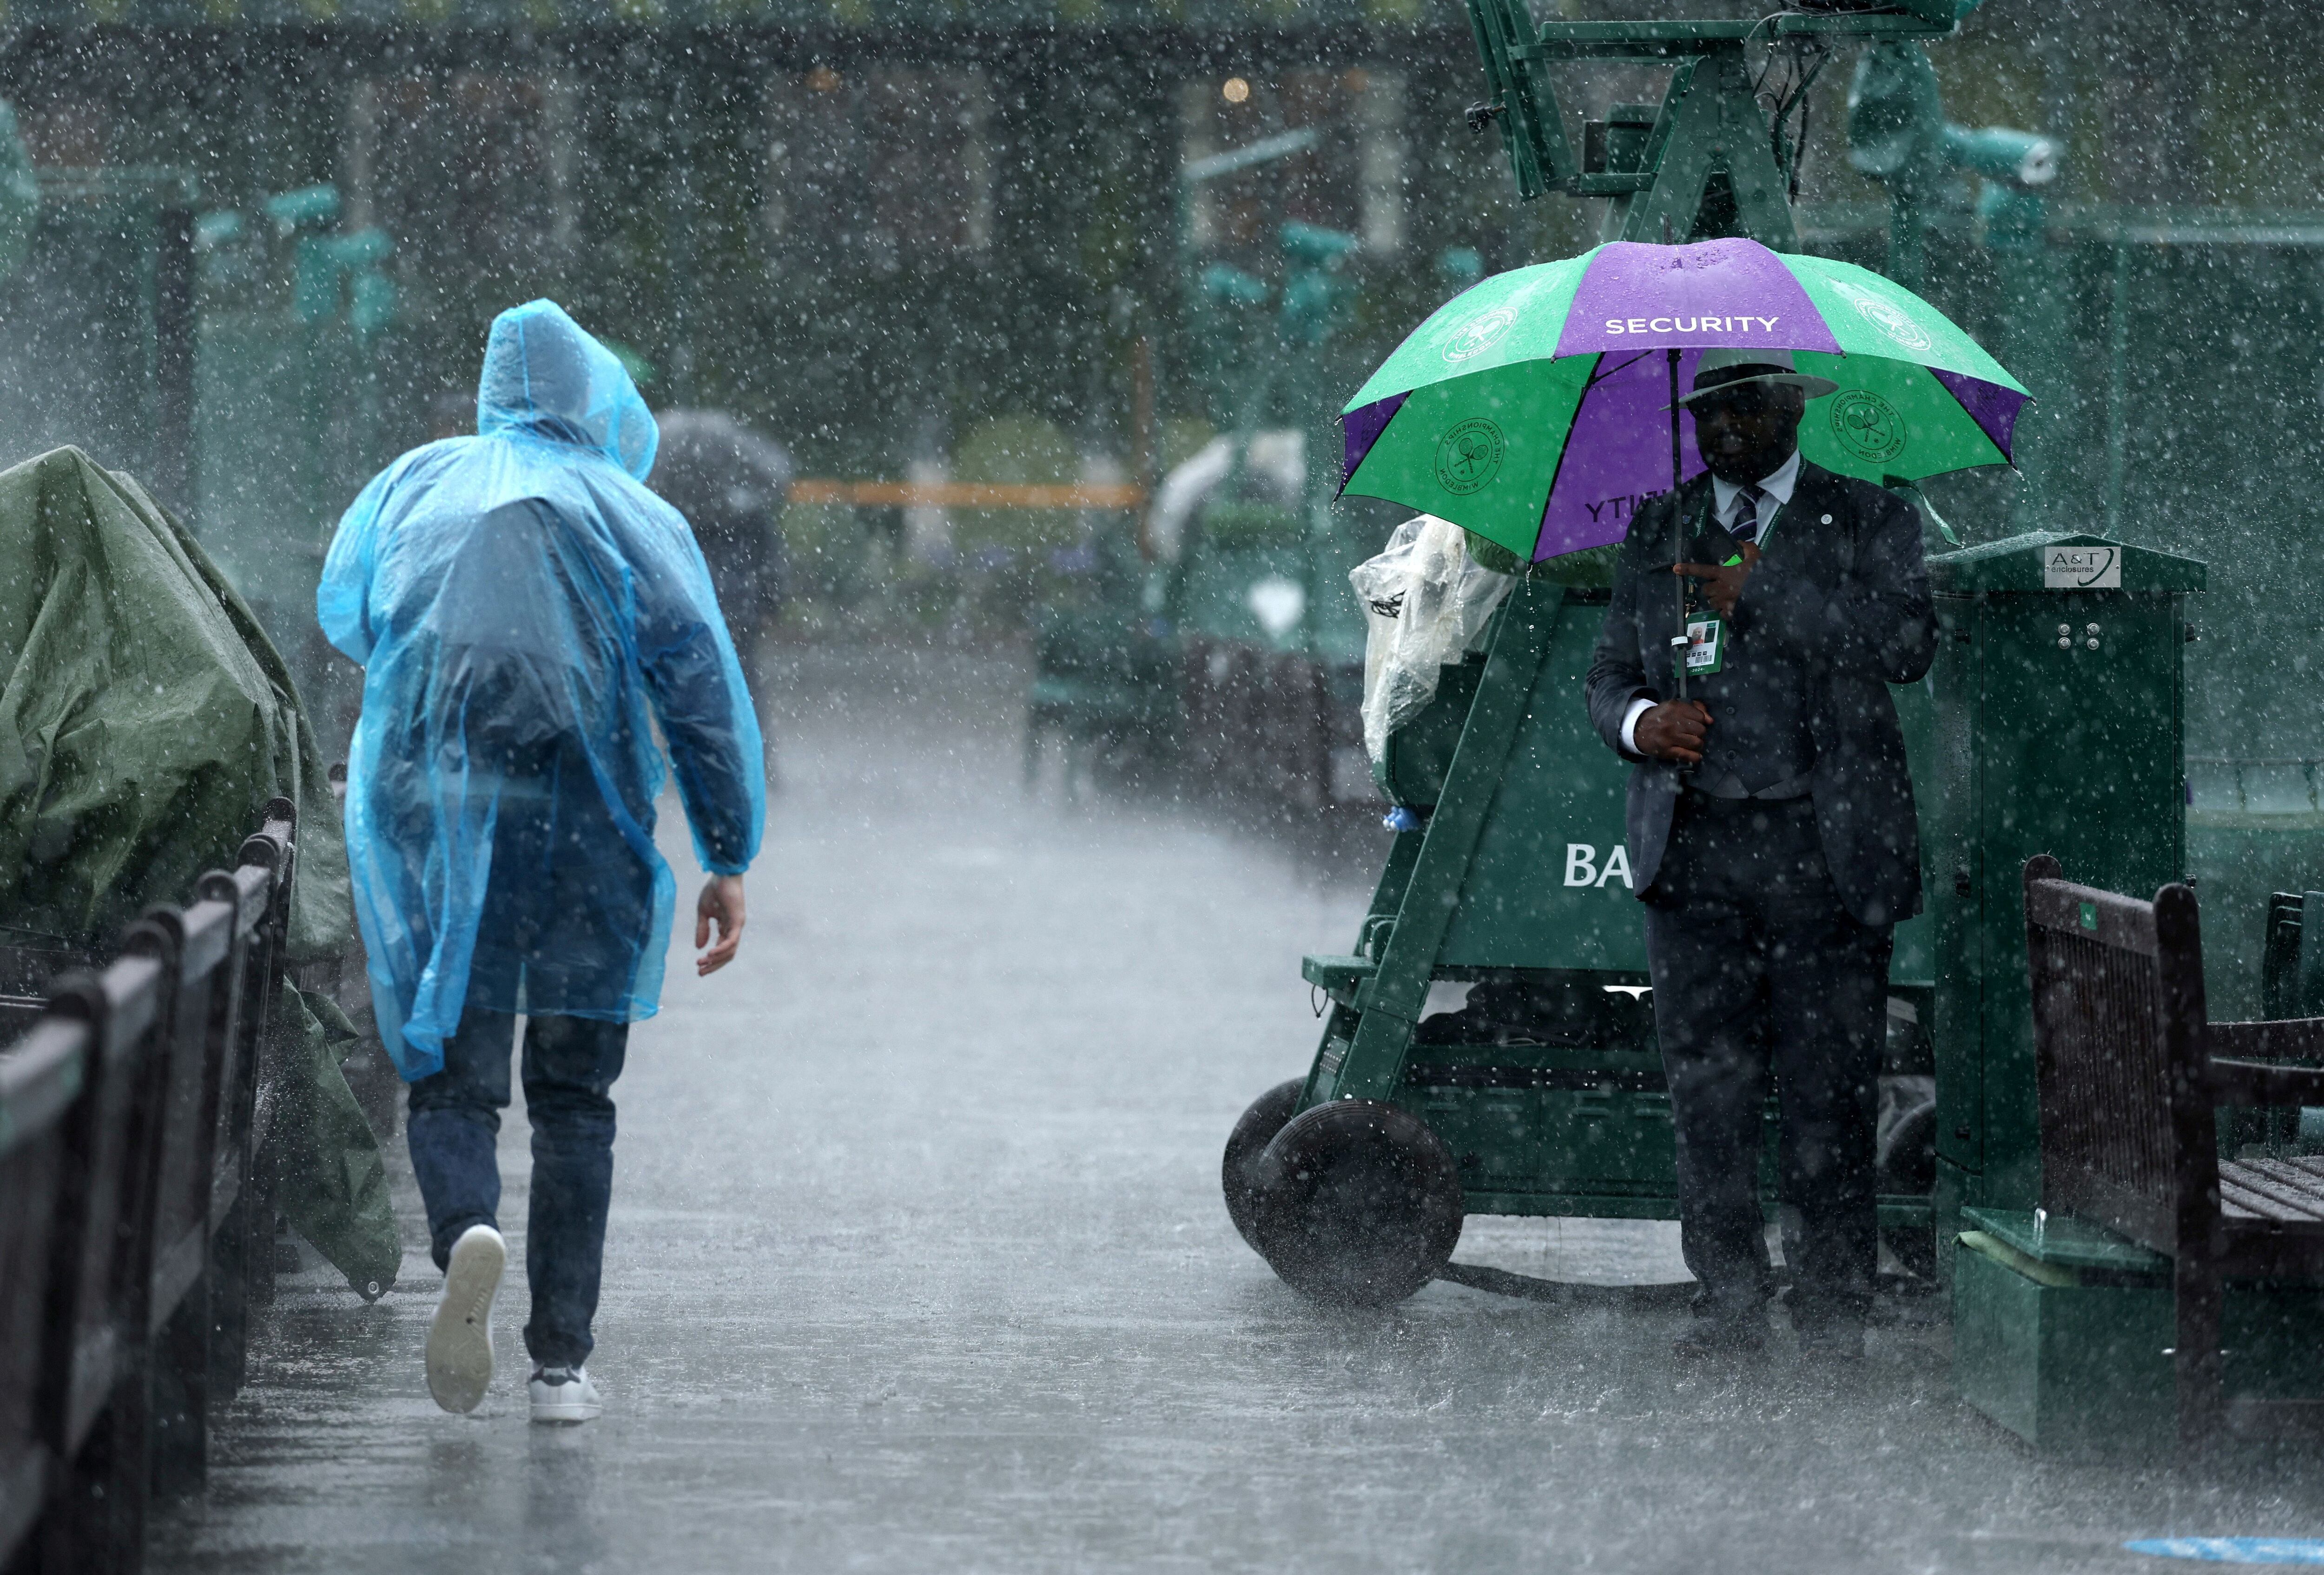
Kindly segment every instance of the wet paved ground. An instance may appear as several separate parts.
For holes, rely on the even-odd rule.
[[[531,1429],[524,1416],[521,1263],[513,1264],[498,1317],[502,1377],[477,1415],[447,1417],[427,1399],[418,1354],[436,1285],[405,1170],[406,1282],[369,1308],[321,1272],[288,1280],[204,1501],[160,1527],[155,1568],[167,1571],[2070,1571],[2164,1568],[2119,1549],[2126,1536],[2324,1532],[2324,1477],[2315,1456],[2260,1454],[2198,1472],[2039,1461],[1951,1398],[1942,1330],[1879,1331],[1862,1377],[1836,1382],[1779,1357],[1747,1377],[1674,1370],[1666,1352],[1683,1313],[1519,1303],[1441,1284],[1381,1315],[1320,1315],[1284,1289],[1231,1231],[1218,1198],[1217,1154],[1231,1122],[1256,1091],[1303,1068],[1314,1036],[1297,955],[1348,944],[1370,874],[1361,850],[1323,863],[1202,815],[1019,794],[1009,669],[889,656],[791,653],[766,673],[785,766],[740,962],[707,982],[674,962],[665,1011],[632,1037],[597,1358],[608,1415],[581,1430]],[[1678,1272],[1666,1228],[1473,1222],[1462,1258],[1598,1280],[1670,1278]],[[512,1236],[524,1220],[525,1128],[519,1115],[502,1141]]]

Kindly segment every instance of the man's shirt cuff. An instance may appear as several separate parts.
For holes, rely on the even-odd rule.
[[[1640,717],[1657,704],[1652,697],[1641,695],[1632,700],[1623,720],[1620,731],[1620,742],[1624,751],[1634,756],[1641,753],[1636,743],[1636,729]]]

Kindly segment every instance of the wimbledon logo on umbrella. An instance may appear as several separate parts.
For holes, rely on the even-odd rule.
[[[1495,476],[1502,461],[1505,446],[1503,431],[1490,419],[1478,418],[1460,422],[1441,438],[1435,460],[1435,476],[1440,486],[1449,493],[1464,496],[1479,491]]]
[[[1901,414],[1885,398],[1867,389],[1851,389],[1833,395],[1830,408],[1830,422],[1832,434],[1846,448],[1862,461],[1877,463],[1893,459],[1907,446],[1907,427]]]
[[[1517,319],[1515,309],[1504,305],[1466,321],[1452,334],[1443,353],[1445,362],[1457,364],[1481,355],[1502,338]]]
[[[1851,303],[1868,322],[1904,349],[1916,352],[1928,350],[1934,341],[1897,306],[1863,288],[1845,281],[1831,279],[1831,286]]]

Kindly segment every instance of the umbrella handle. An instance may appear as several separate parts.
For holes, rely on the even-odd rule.
[[[1683,627],[1682,632],[1673,637],[1670,643],[1678,696],[1683,702],[1688,698],[1686,664],[1690,640]]]

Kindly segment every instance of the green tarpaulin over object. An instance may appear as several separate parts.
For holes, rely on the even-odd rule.
[[[266,798],[281,795],[299,806],[298,857],[289,938],[293,962],[337,957],[350,940],[351,909],[345,853],[325,767],[281,660],[245,605],[194,540],[129,477],[105,470],[78,449],[66,447],[0,472],[0,922],[102,952],[147,905],[186,901],[202,871],[230,866]],[[375,1140],[363,1122],[334,1119],[355,1110],[322,1022],[290,999],[279,1015],[285,1079],[272,1144],[281,1164],[278,1197],[284,1212],[357,1285],[391,1278],[399,1251]]]
[[[103,948],[149,904],[184,900],[203,870],[228,866],[266,798],[279,794],[298,804],[300,858],[290,936],[293,962],[336,955],[346,946],[351,918],[345,857],[325,769],[281,659],[246,607],[193,540],[131,478],[105,470],[78,449],[67,447],[0,474],[0,920]]]
[[[318,992],[302,993],[285,984],[276,1009],[282,1080],[268,1146],[277,1168],[276,1205],[293,1229],[322,1252],[366,1301],[376,1300],[395,1280],[402,1254],[383,1164],[375,1138],[339,1065],[355,1046],[359,1034],[329,998]]]

